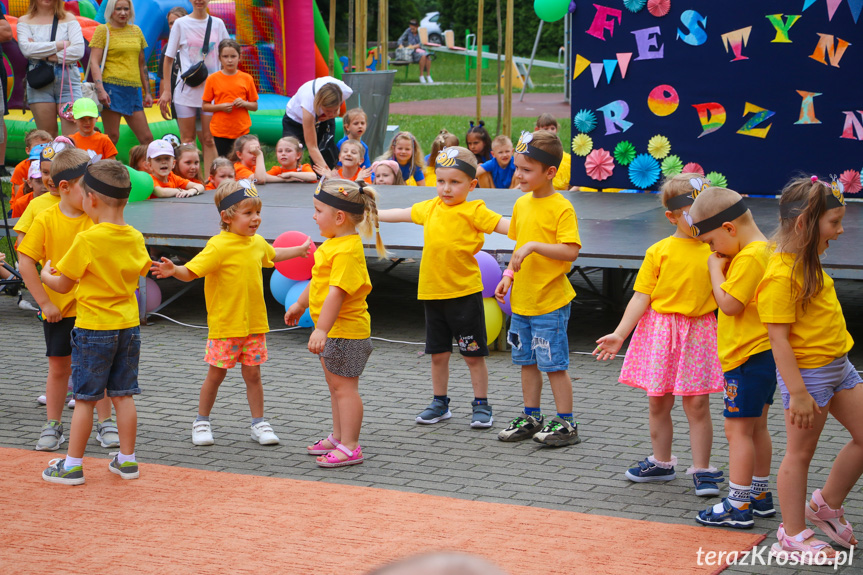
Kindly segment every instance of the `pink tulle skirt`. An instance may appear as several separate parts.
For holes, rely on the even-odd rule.
[[[668,394],[683,396],[721,392],[724,388],[724,378],[717,352],[717,320],[712,312],[699,317],[689,317],[679,314],[663,314],[649,308],[636,327],[625,357],[619,381],[625,384],[646,390],[648,396],[660,396]]]

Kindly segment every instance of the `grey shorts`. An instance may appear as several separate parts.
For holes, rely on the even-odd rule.
[[[362,339],[328,338],[323,351],[320,355],[327,370],[336,375],[349,378],[358,377],[362,374],[367,361],[373,349],[370,338]]]
[[[54,82],[39,89],[35,89],[28,85],[26,94],[28,105],[44,103],[50,103],[57,104],[76,101],[82,98],[82,94],[80,78],[80,71],[76,65],[67,65],[64,73],[62,65],[54,65],[54,70],[55,78]],[[70,78],[72,94],[69,90]]]
[[[816,368],[801,368],[800,372],[807,391],[814,399],[819,407],[824,407],[832,398],[837,391],[854,388],[857,384],[863,381],[853,365],[845,354],[824,366]],[[781,392],[784,408],[789,410],[790,394],[777,368],[777,382]]]

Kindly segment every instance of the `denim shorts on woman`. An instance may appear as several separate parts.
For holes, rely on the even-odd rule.
[[[82,97],[80,77],[80,71],[76,65],[67,65],[64,74],[63,70],[63,66],[55,63],[54,67],[55,81],[39,89],[27,85],[27,101],[28,105],[43,103],[50,103],[57,104],[76,101]],[[69,93],[69,86],[71,78],[72,94]],[[62,79],[62,93],[61,90],[61,75],[66,74]],[[30,65],[29,70],[36,66]]]
[[[771,349],[750,356],[743,364],[725,373],[724,400],[725,409],[723,413],[726,418],[740,418],[761,417],[765,405],[772,405],[777,384],[775,363]]]
[[[507,339],[512,348],[512,362],[516,365],[536,365],[540,371],[548,373],[567,370],[569,366],[569,352],[567,332],[568,321],[570,316],[570,303],[556,310],[539,316],[526,316],[513,313]]]
[[[363,372],[368,359],[373,350],[370,338],[360,339],[328,338],[323,351],[320,355],[327,370],[334,375],[349,378],[359,377]]]
[[[88,330],[75,327],[72,331],[72,377],[73,393],[76,400],[97,401],[103,398],[106,392],[109,397],[119,397],[142,393],[138,386],[138,368],[141,342],[139,326],[118,330]]]
[[[141,88],[117,85],[104,82],[103,86],[110,98],[111,103],[109,107],[110,111],[126,116],[130,116],[137,111],[143,111],[143,98]]]
[[[824,407],[832,398],[837,391],[854,388],[861,381],[861,377],[848,359],[846,354],[824,366],[816,368],[801,368],[800,372],[807,391],[814,399],[819,407]],[[789,409],[790,395],[783,379],[777,369],[777,380],[782,396],[784,409]]]

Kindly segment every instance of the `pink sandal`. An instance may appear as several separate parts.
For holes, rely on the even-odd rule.
[[[788,536],[784,529],[784,524],[780,524],[777,533],[778,542],[771,546],[770,556],[790,560],[798,564],[813,565],[832,565],[835,561],[835,550],[828,544],[817,539],[808,544],[797,540],[798,536],[804,541],[815,535],[811,529],[806,529],[796,537]]]
[[[807,502],[806,508],[806,518],[814,524],[835,543],[845,548],[852,548],[853,529],[850,523],[842,524],[839,519],[844,517],[844,506],[840,506],[839,510],[830,508],[825,502],[822,496],[820,488],[813,491],[812,501],[819,508],[815,512]]]
[[[318,441],[313,445],[307,448],[307,453],[310,455],[325,455],[337,448],[341,444],[333,437],[332,433],[325,438]],[[334,447],[328,448],[324,446],[324,441],[329,441],[332,446]]]
[[[363,463],[362,449],[359,445],[352,451],[342,444],[338,444],[336,449],[347,455],[347,459],[341,460],[332,452],[328,453],[321,458],[316,459],[318,466],[326,468],[331,468],[355,465]]]

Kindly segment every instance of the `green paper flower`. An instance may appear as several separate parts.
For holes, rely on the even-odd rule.
[[[593,142],[591,137],[586,134],[582,133],[574,137],[572,141],[572,152],[579,156],[585,156],[589,154],[593,148]]]
[[[670,143],[667,137],[660,135],[656,135],[649,140],[647,149],[649,154],[659,161],[664,158],[669,154],[671,147]]]
[[[715,171],[713,171],[706,174],[706,179],[710,181],[711,185],[714,187],[719,187],[723,188],[727,187],[727,181],[724,175]]]
[[[682,173],[683,165],[682,161],[679,156],[673,154],[668,156],[661,162],[661,168],[662,172],[665,177],[672,177],[678,174]]]
[[[624,166],[628,166],[636,156],[636,147],[628,141],[622,141],[615,146],[614,153],[614,157],[618,164]]]

